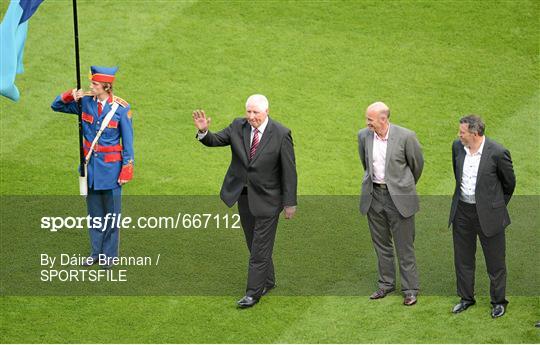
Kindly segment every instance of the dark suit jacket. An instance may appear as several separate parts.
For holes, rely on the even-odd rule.
[[[416,185],[422,173],[424,162],[420,145],[414,132],[405,128],[396,125],[390,124],[388,138],[385,168],[385,182],[395,206],[403,217],[409,217],[415,214],[419,209],[419,202],[416,190]],[[372,199],[373,187],[373,141],[374,133],[366,127],[358,132],[359,153],[361,162],[365,172],[363,178],[360,205],[360,210],[363,215],[369,211]]]
[[[222,185],[220,197],[231,208],[238,200],[244,187],[247,187],[250,212],[255,216],[273,216],[281,212],[284,206],[295,206],[297,202],[297,177],[293,142],[290,130],[272,119],[268,118],[268,123],[253,159],[249,161],[251,127],[245,118],[237,118],[226,128],[216,133],[208,132],[206,136],[200,140],[204,145],[212,147],[217,146],[231,146],[232,159]]]
[[[510,152],[501,145],[486,137],[478,171],[475,191],[476,207],[482,232],[489,237],[501,232],[510,224],[510,218],[508,213],[507,206],[512,196],[516,184]],[[449,225],[453,222],[461,192],[460,188],[464,161],[466,153],[463,145],[459,139],[453,142],[452,151],[452,155],[453,169],[456,182],[451,208],[449,220]]]

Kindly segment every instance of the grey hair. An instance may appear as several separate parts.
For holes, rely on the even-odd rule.
[[[470,114],[463,117],[459,120],[460,124],[468,124],[468,131],[471,133],[476,133],[481,136],[483,136],[485,131],[485,125],[483,121],[480,116],[474,114]]]
[[[267,98],[264,95],[260,94],[256,94],[249,96],[246,102],[246,109],[250,103],[256,105],[264,111],[267,111],[269,107],[269,103]]]

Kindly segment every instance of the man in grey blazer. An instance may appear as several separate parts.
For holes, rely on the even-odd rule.
[[[297,177],[292,136],[291,131],[268,116],[269,103],[264,95],[252,95],[247,100],[245,117],[235,119],[227,128],[213,134],[208,129],[211,120],[202,109],[193,112],[193,119],[198,132],[197,137],[201,143],[209,147],[231,146],[232,159],[222,185],[220,196],[227,206],[231,207],[237,202],[241,221],[250,255],[246,292],[244,297],[236,303],[242,308],[252,307],[263,296],[276,286],[272,254],[279,215],[282,210],[286,219],[292,218],[296,211],[297,199]]]
[[[510,152],[502,146],[484,135],[485,125],[478,115],[469,115],[460,119],[459,139],[454,141],[452,147],[452,157],[454,176],[456,181],[448,225],[453,224],[454,257],[457,282],[457,293],[462,299],[453,309],[453,313],[460,313],[475,304],[474,293],[475,270],[477,237],[479,237],[483,251],[490,281],[490,292],[492,307],[491,316],[495,318],[504,315],[508,302],[505,297],[506,279],[505,250],[505,229],[510,223],[507,206],[514,191],[516,182]]]
[[[398,259],[405,306],[416,304],[419,288],[419,282],[414,249],[415,226],[414,215],[419,209],[419,202],[416,190],[416,185],[421,175],[424,163],[420,145],[413,131],[389,123],[390,109],[383,102],[377,102],[370,105],[366,111],[367,127],[359,131],[358,138],[360,159],[364,169],[360,206],[361,213],[367,216],[373,244],[378,260],[378,288],[369,298],[374,299],[382,298],[395,289],[396,277],[394,259],[394,244]]]

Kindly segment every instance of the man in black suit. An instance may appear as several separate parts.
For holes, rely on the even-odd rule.
[[[272,253],[279,215],[283,209],[286,220],[292,218],[296,211],[297,197],[297,177],[293,142],[290,130],[272,119],[268,115],[268,101],[264,95],[252,95],[247,100],[245,117],[235,119],[227,128],[213,134],[208,129],[211,120],[202,109],[193,112],[193,119],[198,132],[197,137],[202,144],[212,147],[221,146],[231,146],[232,160],[223,182],[220,194],[221,199],[231,208],[237,201],[241,221],[250,254],[246,295],[236,303],[242,308],[252,307],[264,295],[276,286]]]
[[[484,136],[485,125],[478,115],[469,115],[460,119],[459,140],[455,140],[452,147],[453,167],[456,183],[448,224],[453,224],[454,257],[457,281],[457,293],[462,299],[453,309],[453,313],[460,313],[475,303],[474,294],[476,242],[479,236],[482,247],[490,280],[490,291],[493,319],[504,315],[508,302],[505,297],[506,279],[505,248],[505,229],[510,223],[507,207],[515,188],[515,177],[510,152],[501,145]]]

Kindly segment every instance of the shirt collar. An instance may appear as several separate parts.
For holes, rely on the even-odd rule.
[[[389,125],[386,133],[384,138],[379,137],[377,133],[374,131],[373,130],[374,134],[374,138],[377,140],[382,141],[387,141],[389,136],[390,129],[390,125]]]
[[[111,95],[105,100],[101,101],[99,98],[95,97],[94,98],[96,101],[102,104],[102,106],[105,106],[106,103],[112,104],[113,102],[113,96]]]
[[[257,128],[260,134],[262,135],[264,132],[267,126],[269,120],[268,115],[261,125]],[[252,132],[254,131],[255,127],[251,126],[252,130]]]
[[[485,142],[485,134],[482,138],[482,142],[478,150],[474,155],[482,155],[483,150]],[[471,156],[470,151],[468,147],[464,146],[464,148],[467,154]]]

